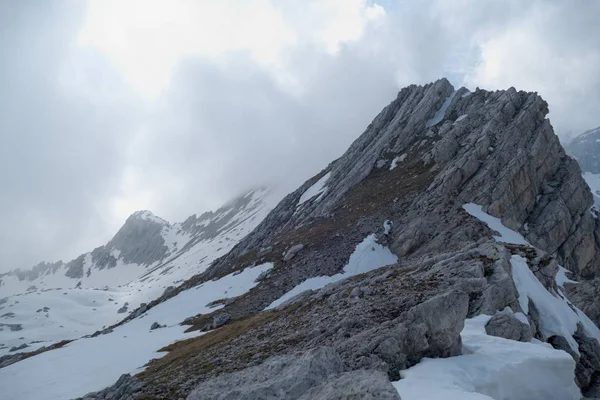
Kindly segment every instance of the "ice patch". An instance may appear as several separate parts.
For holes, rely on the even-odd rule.
[[[565,352],[532,343],[525,343],[486,335],[485,326],[490,317],[482,315],[465,321],[465,326],[461,334],[464,355],[441,359],[425,359],[413,367],[400,372],[402,379],[393,383],[403,400],[487,400],[494,399],[527,400],[534,399],[557,400],[580,400],[581,394],[574,382],[575,363],[571,356]]]
[[[398,163],[401,162],[405,162],[403,161],[407,158],[407,154],[405,153],[400,156],[398,156],[393,159],[391,164],[389,170],[392,170],[397,167]]]
[[[426,126],[428,128],[436,125],[443,120],[446,111],[450,105],[457,92],[458,91],[453,91],[444,102],[440,108],[436,113],[433,118],[427,121]]]
[[[330,276],[321,276],[310,278],[297,285],[291,290],[278,299],[271,303],[266,309],[273,309],[295,296],[307,290],[317,290],[331,283],[357,275],[371,271],[387,265],[394,264],[399,259],[389,249],[377,243],[375,234],[371,234],[356,246],[355,250],[350,257],[348,264],[344,267],[343,272]]]
[[[496,241],[512,244],[523,245],[529,245],[529,244],[522,235],[504,226],[499,218],[494,217],[482,211],[482,207],[473,203],[469,203],[464,205],[463,204],[463,209],[476,218],[487,224],[489,228],[499,233],[499,236],[493,236]]]
[[[304,192],[300,198],[297,205],[298,206],[304,203],[314,197],[318,195],[319,196],[318,201],[322,195],[326,192],[327,188],[326,184],[329,178],[330,178],[331,172],[328,172],[315,183]]]

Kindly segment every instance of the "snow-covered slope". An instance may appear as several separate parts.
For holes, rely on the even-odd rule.
[[[570,155],[576,158],[583,172],[583,176],[592,191],[594,195],[596,207],[600,209],[600,127],[585,132],[574,139],[566,148]]]
[[[200,333],[184,334],[186,327],[178,324],[183,320],[198,313],[204,313],[221,307],[209,307],[210,303],[221,298],[241,296],[257,284],[256,279],[260,274],[272,268],[272,264],[265,264],[246,269],[240,274],[232,274],[181,293],[122,326],[115,328],[113,332],[96,337],[77,340],[59,349],[47,352],[0,369],[0,387],[2,387],[2,400],[41,400],[68,399],[84,395],[88,392],[101,389],[117,380],[122,373],[136,373],[143,370],[142,366],[151,359],[160,357],[166,353],[158,353],[157,350],[175,341],[195,336]],[[151,325],[155,322],[167,326],[152,330]]]
[[[277,195],[265,188],[248,193],[215,212],[205,213],[199,217],[193,216],[182,223],[170,224],[147,211],[135,212],[107,245],[79,257],[84,275],[71,277],[74,263],[42,264],[53,266],[41,271],[16,271],[3,276],[0,294],[5,296],[0,308],[0,356],[9,353],[11,348],[25,344],[31,346],[21,351],[30,351],[58,340],[77,338],[103,328],[121,320],[139,306],[157,298],[170,286],[176,286],[186,279],[205,270],[213,260],[227,253],[234,245],[257,225],[271,209],[277,200]],[[162,254],[159,259],[153,261],[145,255],[133,256],[159,243]],[[93,254],[108,254],[108,258],[101,258]]]

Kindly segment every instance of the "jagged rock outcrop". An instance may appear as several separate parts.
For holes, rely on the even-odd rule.
[[[567,268],[584,276],[594,276],[600,267],[599,244],[595,220],[589,211],[594,199],[582,178],[578,163],[566,155],[546,116],[548,109],[546,102],[535,93],[518,92],[514,89],[492,92],[481,90],[470,93],[463,88],[456,91],[446,79],[424,86],[410,86],[401,90],[397,98],[381,112],[344,155],[284,199],[255,230],[219,263],[215,265],[214,271],[248,252],[273,245],[286,232],[319,219],[332,220],[352,205],[353,198],[362,195],[364,203],[354,204],[362,214],[359,228],[372,231],[381,226],[383,214],[395,225],[392,247],[399,256],[454,249],[469,241],[468,229],[461,228],[457,237],[455,227],[461,225],[460,217],[453,209],[462,204],[472,202],[482,205],[488,213],[501,218],[505,225],[520,232],[534,245],[556,256]],[[326,191],[299,205],[298,200],[308,188],[327,174]],[[428,124],[447,98],[451,98],[442,119],[435,125]],[[404,155],[404,161],[390,171],[391,163],[400,155]],[[371,195],[383,197],[376,201],[359,190],[371,190]],[[377,161],[385,160],[385,167],[377,168]],[[381,193],[379,185],[384,185],[389,193]]]

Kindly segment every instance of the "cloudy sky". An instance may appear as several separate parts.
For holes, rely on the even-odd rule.
[[[552,124],[563,139],[600,124],[600,2],[588,0],[506,1],[464,0],[164,0],[70,0],[0,0],[0,271],[29,266],[41,260],[67,260],[106,242],[133,210],[148,209],[172,222],[217,206],[250,186],[276,181],[292,189],[340,155],[403,85],[428,82],[446,76],[456,85],[497,89],[511,87],[539,92],[550,104]]]

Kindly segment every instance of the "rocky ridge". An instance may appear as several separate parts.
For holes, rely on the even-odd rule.
[[[314,354],[329,353],[327,366],[314,368],[322,373],[294,393],[293,398],[345,399],[341,383],[353,376],[373,376],[374,385],[383,384],[381,374],[394,381],[423,358],[452,357],[462,353],[461,333],[466,318],[504,313],[488,322],[488,334],[525,342],[531,337],[565,350],[565,342],[580,349],[572,354],[575,382],[586,397],[598,392],[600,365],[596,362],[599,346],[589,327],[579,326],[570,338],[553,333],[543,316],[544,304],[520,294],[515,282],[515,258],[522,260],[548,295],[565,302],[557,281],[558,265],[567,268],[582,288],[598,274],[600,266],[600,225],[591,208],[594,200],[576,161],[566,155],[547,118],[548,106],[536,93],[519,92],[513,88],[503,91],[455,89],[444,78],[430,85],[405,87],[341,157],[282,200],[263,222],[228,254],[214,262],[209,269],[159,298],[156,305],[187,289],[258,263],[272,262],[274,267],[247,295],[225,300],[219,312],[231,316],[223,326],[213,330],[214,312],[185,320],[191,329],[211,330],[205,335],[166,347],[170,354],[149,364],[146,371],[136,377],[135,391],[116,392],[118,387],[84,397],[88,399],[123,398],[205,398],[222,399],[239,395],[231,385],[256,390],[247,399],[283,398],[294,390],[285,378],[290,365],[305,364]],[[358,243],[372,233],[399,258],[397,263],[298,295],[272,311],[262,311],[274,301],[310,277],[331,276],[343,270]],[[502,224],[524,238],[519,244],[506,244],[492,238],[498,234],[464,210],[464,204],[477,203],[485,214],[501,219]],[[281,379],[262,379],[273,371],[281,371]],[[374,387],[361,387],[360,393],[370,393]],[[526,322],[516,320],[512,315],[523,314]]]

